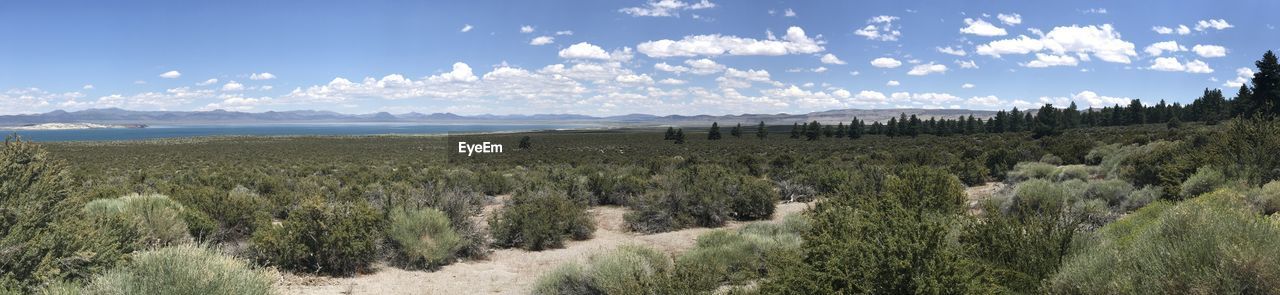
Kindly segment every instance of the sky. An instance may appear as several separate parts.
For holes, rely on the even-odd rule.
[[[1266,51],[1280,49],[1280,21],[1269,16],[1280,10],[1280,1],[730,1],[722,0],[480,1],[31,1],[0,1],[0,115],[113,107],[134,110],[202,111],[207,110],[249,111],[324,110],[345,113],[391,113],[524,114],[573,113],[586,115],[796,113],[847,108],[956,108],[990,110],[1076,103],[1082,108],[1123,104],[1132,99],[1189,103],[1206,88],[1220,88],[1230,95],[1253,74],[1253,63]]]

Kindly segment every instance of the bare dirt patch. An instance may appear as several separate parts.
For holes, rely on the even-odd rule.
[[[588,240],[568,242],[565,248],[533,252],[516,249],[497,249],[485,260],[464,260],[431,272],[412,270],[405,270],[382,264],[375,266],[375,272],[348,278],[326,278],[285,274],[278,287],[286,294],[526,294],[540,276],[567,262],[582,262],[594,254],[608,251],[625,244],[640,244],[671,254],[693,248],[697,236],[716,229],[697,228],[647,235],[626,232],[623,216],[627,211],[625,207],[601,206],[589,209],[597,225],[594,237]],[[763,222],[777,222],[787,215],[805,211],[814,203],[784,203],[778,205],[772,220]],[[740,222],[731,222],[723,228],[735,229],[747,224]],[[485,213],[492,212],[493,208],[485,208]]]

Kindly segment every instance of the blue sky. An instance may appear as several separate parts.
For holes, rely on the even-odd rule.
[[[1225,88],[1232,94],[1263,52],[1280,48],[1275,22],[1266,12],[1280,11],[1280,1],[930,1],[664,1],[3,1],[0,10],[0,114],[115,107],[138,110],[227,110],[254,111],[311,109],[353,113],[453,112],[462,114],[563,113],[610,115],[633,113],[678,114],[796,113],[841,108],[887,108],[910,107],[992,109],[1039,107],[1043,103],[1103,106],[1138,98],[1147,101],[1191,102],[1203,88]]]

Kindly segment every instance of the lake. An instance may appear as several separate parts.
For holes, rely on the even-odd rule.
[[[543,130],[596,128],[603,126],[586,124],[434,124],[412,123],[272,123],[268,124],[172,125],[155,125],[144,128],[117,128],[61,130],[0,130],[5,136],[16,133],[25,140],[38,141],[86,141],[131,140],[188,137],[215,136],[289,136],[312,135],[320,136],[333,135],[403,135],[465,133],[511,132]]]

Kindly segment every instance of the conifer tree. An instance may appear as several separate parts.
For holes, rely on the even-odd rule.
[[[675,144],[681,144],[685,143],[685,136],[683,132],[682,128],[676,131],[674,138]]]
[[[713,122],[713,124],[710,128],[709,132],[708,133],[708,140],[717,140],[721,139],[721,136],[720,129],[717,122]]]
[[[793,123],[793,127],[791,130],[790,134],[790,138],[795,139],[799,139],[802,132],[798,124],[799,123]]]
[[[673,140],[675,136],[675,131],[673,127],[668,127],[668,128],[665,133],[664,138],[664,140]]]
[[[1252,79],[1252,93],[1251,100],[1253,103],[1255,111],[1250,113],[1261,113],[1265,116],[1270,117],[1280,113],[1280,64],[1278,64],[1276,55],[1269,49],[1264,55],[1262,59],[1255,62],[1255,66],[1259,69]]]
[[[731,135],[736,138],[741,138],[742,134],[741,125],[739,122],[736,126],[731,129]]]
[[[846,136],[848,132],[845,125],[844,126],[843,122],[839,122],[837,127],[835,129],[835,137],[838,138],[842,138]]]
[[[805,132],[806,139],[809,141],[815,141],[819,139],[821,135],[822,131],[822,127],[816,120],[807,125]]]

